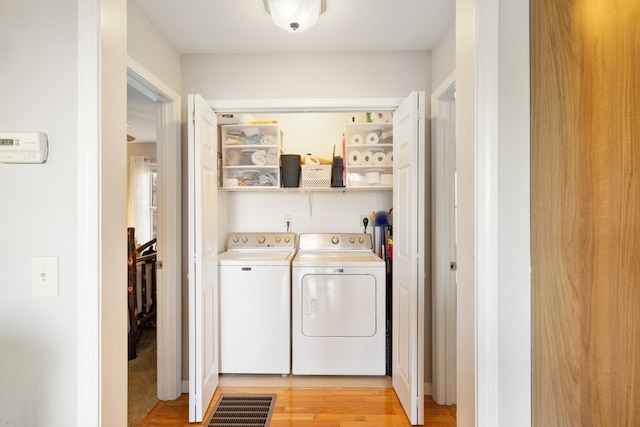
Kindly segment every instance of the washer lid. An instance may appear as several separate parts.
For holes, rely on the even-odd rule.
[[[264,251],[246,251],[228,251],[218,254],[218,264],[223,265],[290,265],[295,253],[291,251],[276,251],[270,250]]]

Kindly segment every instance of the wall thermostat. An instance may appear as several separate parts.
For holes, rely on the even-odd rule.
[[[5,163],[43,163],[47,160],[48,152],[48,143],[47,134],[40,132],[6,132],[0,131],[0,162]]]

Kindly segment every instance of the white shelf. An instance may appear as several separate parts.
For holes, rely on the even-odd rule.
[[[345,160],[346,186],[350,189],[354,188],[371,190],[376,189],[391,189],[392,185],[393,161],[392,123],[354,123],[345,125]]]
[[[222,189],[228,190],[251,188],[255,190],[276,189],[280,187],[280,168],[281,134],[279,124],[250,124],[248,125],[222,125],[221,130],[222,164]]]

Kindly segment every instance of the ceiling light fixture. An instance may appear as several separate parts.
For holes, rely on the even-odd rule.
[[[271,15],[275,24],[281,28],[289,32],[303,32],[312,26],[317,22],[319,17],[326,9],[326,5],[325,0],[263,0],[266,11]]]

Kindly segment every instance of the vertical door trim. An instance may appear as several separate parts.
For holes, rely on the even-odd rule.
[[[434,400],[437,404],[451,405],[456,403],[456,295],[455,271],[451,273],[450,262],[455,262],[455,222],[451,220],[453,216],[452,207],[455,203],[455,193],[449,190],[456,184],[450,181],[450,177],[455,169],[455,109],[454,103],[455,83],[455,73],[452,73],[433,93],[431,98],[432,146],[431,168],[432,184],[432,310],[432,355],[432,381],[433,385],[432,392]]]
[[[499,106],[498,102],[499,84],[499,0],[487,0],[478,3],[477,16],[477,56],[476,65],[477,79],[476,144],[477,149],[476,162],[476,312],[477,349],[476,362],[477,367],[476,382],[476,426],[499,426],[499,420],[499,321],[498,317],[499,305],[498,247],[499,229],[498,219],[499,197],[498,190]]]
[[[100,357],[100,348],[102,340],[100,322],[102,302],[100,298],[101,274],[100,204],[101,199],[100,184],[100,145],[101,141],[100,126],[101,119],[99,90],[101,82],[100,73],[100,54],[99,43],[101,30],[99,20],[100,0],[78,2],[78,168],[78,283],[84,286],[77,286],[78,309],[77,382],[77,425],[90,426],[99,426],[102,405],[100,389],[101,372]]]

